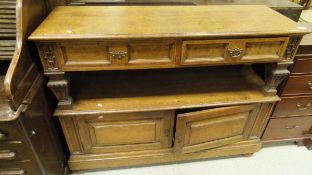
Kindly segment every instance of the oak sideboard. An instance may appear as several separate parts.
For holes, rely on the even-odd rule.
[[[236,155],[249,155],[261,149],[260,138],[266,125],[274,103],[280,100],[276,93],[276,87],[289,73],[287,67],[293,63],[293,56],[303,35],[309,33],[307,29],[265,6],[238,6],[78,6],[60,6],[54,9],[28,39],[36,43],[45,75],[50,78],[47,85],[58,99],[58,106],[54,113],[60,120],[71,153],[69,164],[71,170],[118,167]],[[258,72],[259,67],[263,69],[264,75]]]

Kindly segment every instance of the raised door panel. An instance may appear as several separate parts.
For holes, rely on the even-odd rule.
[[[80,137],[85,153],[95,153],[118,152],[145,150],[166,148],[170,147],[172,143],[173,121],[173,116],[172,111],[163,111],[161,112],[149,112],[139,113],[119,114],[115,114],[82,116],[78,116],[77,119]]]
[[[195,152],[207,149],[215,148],[247,139],[256,116],[257,109],[255,105],[247,105],[243,106],[239,106],[219,108],[211,109],[200,111],[187,113],[183,114],[179,114],[177,118],[175,141],[175,149],[177,152],[186,153]]]

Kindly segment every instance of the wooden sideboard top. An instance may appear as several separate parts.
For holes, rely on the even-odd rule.
[[[283,35],[302,34],[310,32],[304,28],[298,28],[297,24],[266,6],[258,5],[231,5],[221,6],[217,5],[215,6],[119,6],[63,6],[57,7],[29,37],[30,40],[48,41],[74,39],[106,39],[143,38],[162,38],[166,37],[170,38],[181,37],[212,37],[216,36],[221,37],[250,36]]]
[[[293,8],[303,9],[303,7],[296,3],[292,2],[288,0],[71,0],[70,4],[74,5],[89,4],[87,5],[98,4],[156,4],[160,5],[165,4],[163,5],[169,4],[192,5],[265,5],[272,8],[277,9],[283,9],[288,8],[295,9]]]

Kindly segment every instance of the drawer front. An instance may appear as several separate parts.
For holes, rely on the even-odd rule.
[[[0,174],[3,175],[36,175],[47,174],[43,172],[42,172],[39,166],[39,165],[32,161],[21,161],[19,162],[12,163],[6,164],[0,164]]]
[[[282,93],[282,95],[291,95],[308,94],[312,94],[312,75],[306,75],[302,76],[290,76]]]
[[[282,97],[280,102],[278,102],[274,111],[273,116],[274,117],[278,117],[297,116],[308,115],[312,115],[312,96],[307,96],[309,97]]]
[[[15,121],[11,121],[13,122],[4,122],[0,123],[0,144],[3,140],[4,141],[21,140],[23,138],[21,133],[17,122]]]
[[[118,114],[114,114],[95,116],[77,116],[77,121],[82,144],[86,153],[90,153],[130,151],[157,149],[166,148],[170,147],[172,143],[173,121],[174,116],[173,116],[172,112],[148,112],[140,113]]]
[[[0,169],[0,174],[3,175],[25,175],[26,173],[25,169],[17,168],[8,168],[4,169]]]
[[[181,65],[194,64],[224,63],[237,62],[261,62],[276,61],[282,59],[288,42],[288,38],[268,38],[246,39],[238,39],[216,40],[197,40],[183,41],[182,47]]]
[[[71,42],[64,42],[58,45],[57,46],[57,55],[56,57],[61,68],[73,67],[74,66],[97,67],[102,67],[108,66],[113,68],[122,66],[141,65],[147,66],[151,64],[154,65],[174,65],[176,57],[176,45],[175,41],[134,41],[132,42],[79,42],[75,43]]]
[[[181,114],[178,115],[177,119],[175,139],[175,150],[179,152],[186,153],[195,152],[207,149],[210,149],[241,141],[248,138],[250,133],[248,128],[253,125],[252,121],[254,121],[255,114],[256,108],[257,109],[255,105],[246,105],[244,106],[239,106],[219,108],[205,110]]]
[[[32,159],[32,152],[31,150],[25,142],[15,141],[8,141],[10,142],[5,142],[1,143],[0,148],[0,155],[2,152],[2,155],[6,155],[6,159],[4,156],[2,159],[0,157],[0,164],[3,163],[10,163],[19,161],[28,160]]]
[[[301,117],[281,118],[271,119],[263,136],[263,139],[268,140],[280,139],[291,138],[301,137],[305,135],[310,134],[312,133],[312,117],[310,116],[304,116],[306,117]]]
[[[293,68],[292,70],[292,74],[301,74],[312,73],[312,58],[307,58],[303,59],[301,58],[297,58]]]

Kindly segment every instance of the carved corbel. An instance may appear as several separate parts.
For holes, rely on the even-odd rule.
[[[58,105],[60,108],[65,109],[72,108],[73,101],[69,93],[70,93],[69,82],[69,75],[64,73],[65,72],[47,72],[44,74],[50,78],[48,83],[47,85],[58,99]]]
[[[265,84],[263,88],[264,91],[266,95],[275,95],[277,92],[276,88],[280,85],[280,84],[290,73],[288,69],[287,68],[289,65],[289,63],[279,63],[275,64],[271,64],[265,67]]]

